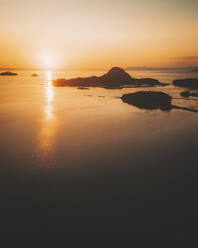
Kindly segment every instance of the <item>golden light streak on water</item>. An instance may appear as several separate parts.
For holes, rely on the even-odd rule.
[[[46,71],[46,77],[47,83],[45,95],[47,100],[47,104],[45,108],[46,118],[47,119],[52,119],[54,117],[53,112],[53,103],[54,95],[54,91],[52,83],[52,72],[50,71]]]
[[[46,167],[50,167],[54,166],[55,162],[53,158],[54,156],[54,139],[56,135],[57,131],[57,122],[56,118],[54,114],[54,90],[52,82],[52,72],[50,71],[46,71],[46,78],[45,95],[46,103],[44,107],[44,115],[42,119],[41,120],[41,127],[39,135],[37,157],[39,161],[39,165],[44,168]]]

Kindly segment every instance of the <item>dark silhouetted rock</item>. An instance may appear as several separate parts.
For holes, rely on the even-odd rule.
[[[190,93],[190,96],[197,97],[198,97],[198,93]]]
[[[152,86],[150,87],[154,86],[158,86],[156,85],[161,86],[165,86],[170,84],[161,83],[157,80],[156,79],[148,78],[143,78],[141,79],[135,79],[135,82],[136,86],[144,86],[142,85],[148,86]]]
[[[89,88],[87,87],[78,87],[79,90],[89,90]]]
[[[160,85],[161,86],[166,85],[161,83],[157,80],[148,78],[144,79],[137,79],[132,77],[126,72],[122,69],[118,67],[114,67],[107,73],[99,77],[95,76],[84,78],[76,78],[65,80],[67,79],[58,79],[53,81],[53,85],[56,86],[60,86],[81,87],[99,87],[113,89],[118,89],[123,88],[129,86],[134,86],[134,87],[143,85],[152,86]]]
[[[188,97],[193,96],[194,97],[198,97],[198,93],[192,93],[188,91],[184,91],[183,93],[182,91],[180,95],[183,97]]]
[[[116,86],[120,87],[121,85],[130,84],[134,84],[134,78],[133,78],[126,72],[122,69],[118,67],[113,67],[109,72],[104,75],[100,77],[100,81],[106,85],[112,86]]]
[[[186,88],[193,89],[198,89],[198,78],[194,78],[192,79],[182,79],[174,80],[173,83],[174,86]]]
[[[32,77],[38,77],[38,74],[34,73],[33,75],[32,73]]]
[[[152,110],[160,109],[161,110],[165,111],[169,111],[173,109],[177,109],[184,110],[192,112],[198,112],[198,110],[193,109],[185,107],[182,107],[174,105],[171,104],[172,98],[172,97],[167,94],[162,92],[148,91],[141,91],[139,92],[125,94],[121,97],[122,101],[129,104],[141,109]]]
[[[5,72],[0,73],[0,76],[17,76],[19,74],[15,73],[8,71],[7,71]]]
[[[122,101],[137,107],[143,109],[153,110],[154,109],[159,109],[167,111],[172,109],[171,100],[173,99],[167,94],[162,92],[148,91],[140,91],[140,92],[125,94],[122,97]]]
[[[189,97],[190,96],[190,92],[188,91],[183,91],[185,92],[181,92],[180,95],[183,97]]]

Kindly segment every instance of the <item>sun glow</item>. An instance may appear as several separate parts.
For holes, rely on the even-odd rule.
[[[47,68],[48,67],[52,66],[52,61],[53,61],[51,57],[46,57],[44,60],[44,64]]]

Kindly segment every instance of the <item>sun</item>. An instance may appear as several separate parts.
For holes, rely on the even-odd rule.
[[[50,66],[52,65],[52,61],[53,61],[51,57],[46,57],[45,56],[44,61],[45,66],[49,67]]]

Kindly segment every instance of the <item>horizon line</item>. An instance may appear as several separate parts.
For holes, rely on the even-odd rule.
[[[104,68],[100,68],[88,69],[89,68],[79,69],[81,68],[76,69],[56,68],[32,68],[14,67],[0,67],[0,70],[14,70],[31,71],[48,71],[46,70],[55,71],[104,71],[109,69]],[[198,69],[198,65],[196,66],[178,67],[161,67],[143,66],[131,66],[123,67],[124,70],[129,70],[127,71],[134,70],[189,70]],[[114,67],[113,65],[111,68]]]

